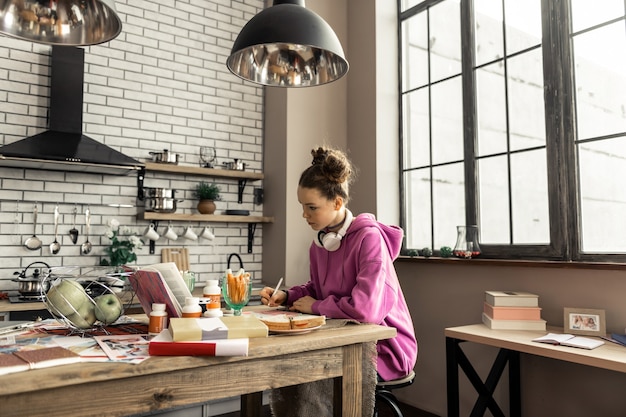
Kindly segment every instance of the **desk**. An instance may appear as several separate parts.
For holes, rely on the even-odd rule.
[[[626,373],[626,350],[621,346],[608,342],[598,348],[590,350],[539,343],[531,340],[549,332],[562,333],[562,328],[554,328],[543,331],[491,330],[482,324],[445,328],[446,345],[447,391],[448,417],[459,417],[459,389],[458,368],[461,367],[479,395],[471,415],[482,416],[488,407],[494,416],[504,416],[492,395],[502,373],[508,362],[509,375],[510,417],[521,417],[520,373],[520,353],[524,353],[549,358]],[[467,341],[496,347],[500,350],[484,383],[480,378],[463,352],[459,343]]]
[[[336,416],[353,417],[361,416],[362,353],[364,343],[395,337],[396,329],[374,325],[357,325],[349,324],[342,327],[323,329],[300,335],[250,339],[249,357],[152,357],[138,365],[114,363],[84,363],[67,365],[6,375],[0,378],[0,413],[3,417],[14,416],[120,416],[161,410],[235,396],[242,396],[242,416],[260,416],[262,394],[264,390],[330,378],[335,380],[334,410]]]

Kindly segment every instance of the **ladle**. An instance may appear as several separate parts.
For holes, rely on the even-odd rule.
[[[77,209],[78,208],[74,207],[73,212],[73,226],[71,230],[70,228],[69,234],[72,242],[75,244],[77,243],[79,233],[77,229],[76,228],[76,223]]]
[[[86,230],[86,240],[81,246],[81,253],[85,255],[89,254],[90,253],[92,248],[92,244],[89,242],[90,224],[90,210],[88,207],[85,212]]]
[[[39,250],[42,245],[42,241],[36,236],[37,216],[38,209],[35,203],[33,214],[33,236],[29,237],[25,242],[24,245],[27,249],[32,250]]]
[[[55,255],[59,253],[61,246],[57,239],[58,237],[58,225],[59,213],[59,209],[58,205],[56,205],[54,213],[54,231],[55,235],[54,242],[50,244],[50,252]]]

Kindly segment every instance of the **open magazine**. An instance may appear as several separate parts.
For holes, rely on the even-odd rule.
[[[152,303],[162,303],[166,305],[166,310],[170,318],[182,316],[182,306],[184,305],[186,297],[191,297],[192,295],[177,266],[174,262],[168,262],[142,267],[129,277],[129,280],[145,313],[149,315],[152,309]]]

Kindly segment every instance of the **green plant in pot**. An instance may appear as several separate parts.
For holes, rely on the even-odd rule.
[[[215,212],[216,208],[214,201],[218,201],[222,199],[220,195],[221,190],[219,186],[214,183],[209,183],[202,181],[197,184],[194,192],[194,196],[200,201],[197,206],[197,210],[202,214],[212,214]]]

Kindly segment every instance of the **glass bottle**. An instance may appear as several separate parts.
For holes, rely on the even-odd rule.
[[[457,240],[453,252],[454,256],[458,258],[469,259],[479,256],[481,252],[478,240],[478,225],[469,225],[467,226],[457,226]]]

